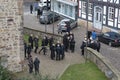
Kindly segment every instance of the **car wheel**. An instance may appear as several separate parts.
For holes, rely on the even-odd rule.
[[[109,46],[112,46],[112,44],[113,43],[109,42]]]

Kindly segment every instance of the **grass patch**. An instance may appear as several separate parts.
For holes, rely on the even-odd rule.
[[[78,64],[72,65],[67,68],[67,69],[60,78],[59,80],[108,80],[106,76],[105,77],[104,73],[99,70],[95,64],[91,62],[86,62],[88,63]]]

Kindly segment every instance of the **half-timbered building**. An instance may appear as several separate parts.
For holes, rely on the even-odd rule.
[[[85,20],[85,21],[87,20],[92,23],[91,27],[99,30],[103,30],[105,29],[109,30],[118,31],[116,32],[120,31],[120,0],[79,0],[78,3],[78,8],[79,6],[78,11],[78,16],[80,20]]]

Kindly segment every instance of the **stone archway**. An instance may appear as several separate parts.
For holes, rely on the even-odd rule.
[[[6,65],[8,66],[6,66],[10,71],[17,72],[22,70],[22,65],[20,64],[24,57],[23,58],[24,51],[23,53],[24,49],[22,36],[23,28],[23,12],[22,8],[23,0],[0,0],[0,56],[8,55],[6,56],[8,56],[7,60],[7,64]]]

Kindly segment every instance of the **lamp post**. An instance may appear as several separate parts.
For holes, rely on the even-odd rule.
[[[89,8],[89,0],[87,0],[87,4],[86,8],[87,6],[86,10],[87,8],[86,13],[87,17],[86,15],[87,22],[86,31],[86,37],[88,41],[88,20]],[[86,64],[87,61],[87,55],[88,53],[86,49],[85,61]],[[86,44],[86,48],[87,50],[88,43],[87,41]]]
[[[47,16],[44,16],[45,24],[45,34],[47,31],[47,22],[45,17]]]
[[[53,36],[54,34],[54,22],[55,12],[53,15]],[[53,2],[53,13],[54,11],[54,0]]]

